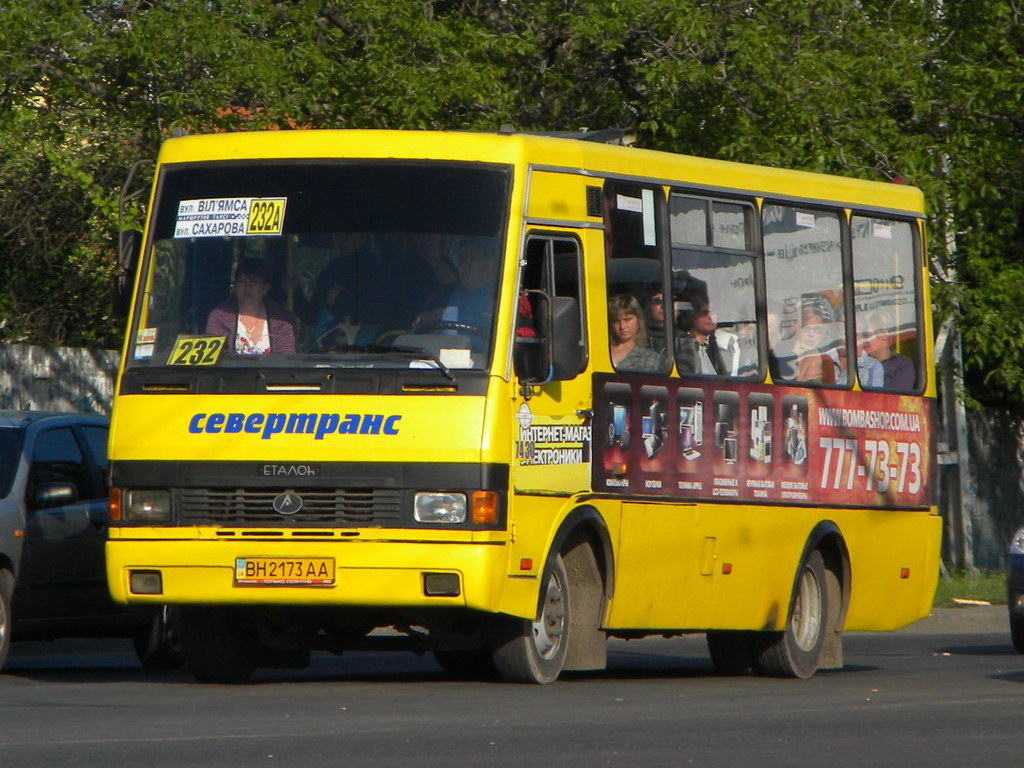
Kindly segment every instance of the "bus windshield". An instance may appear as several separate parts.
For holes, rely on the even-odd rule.
[[[127,364],[131,367],[195,366],[485,369],[490,359],[512,170],[483,163],[294,161],[258,162],[177,164],[165,167],[158,179],[154,213]]]

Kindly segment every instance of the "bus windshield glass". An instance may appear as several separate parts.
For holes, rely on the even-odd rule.
[[[482,163],[251,161],[168,165],[158,179],[155,210],[133,326],[128,366],[314,367],[483,369],[490,362],[512,170]]]

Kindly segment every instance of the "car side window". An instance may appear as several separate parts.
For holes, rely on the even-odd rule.
[[[101,489],[105,494],[106,490],[109,464],[107,456],[108,431],[106,427],[85,425],[80,428],[85,439],[88,450],[99,472],[102,485]]]
[[[44,431],[38,434],[33,447],[29,480],[29,499],[33,496],[41,484],[50,483],[70,483],[75,487],[77,499],[89,499],[92,491],[86,459],[70,427],[61,427]]]

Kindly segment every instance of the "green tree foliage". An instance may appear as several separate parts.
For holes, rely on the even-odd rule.
[[[936,288],[936,325],[951,317],[962,327],[972,397],[1024,409],[1024,267],[1022,250],[1024,25],[1013,0],[953,3],[932,0],[332,0],[113,0],[79,3],[68,0],[13,0],[0,16],[0,340],[114,346],[120,341],[119,323],[109,314],[107,285],[116,260],[119,194],[129,170],[139,160],[152,159],[170,131],[332,128],[494,129],[506,123],[522,130],[568,130],[617,126],[634,132],[643,146],[722,158],[912,183],[924,189],[932,216],[929,250]]]

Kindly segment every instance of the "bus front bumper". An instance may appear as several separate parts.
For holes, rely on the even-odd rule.
[[[112,598],[119,603],[142,604],[278,605],[389,607],[458,607],[531,616],[536,606],[537,574],[508,575],[508,548],[503,542],[365,541],[172,540],[111,538],[106,545],[107,578]],[[261,571],[258,576],[279,575],[284,577],[254,584],[246,578],[244,565],[254,560],[265,567],[295,563],[301,579],[304,566],[322,578],[326,561],[330,567],[330,583],[316,583],[327,579],[312,579],[296,584],[293,573]]]

